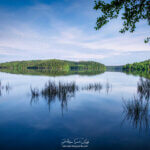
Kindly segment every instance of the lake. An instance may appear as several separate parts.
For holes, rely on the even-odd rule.
[[[51,77],[47,76],[25,75],[18,74],[0,73],[0,81],[1,79],[0,88],[0,149],[10,149],[21,150],[25,149],[40,150],[83,149],[113,150],[132,149],[140,150],[145,149],[150,149],[149,109],[150,80],[142,78],[138,76],[129,75],[119,72],[104,72],[106,73],[95,75],[79,75],[59,76]]]

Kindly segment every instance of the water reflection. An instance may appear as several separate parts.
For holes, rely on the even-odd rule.
[[[83,89],[81,90],[94,91],[96,92],[96,91],[100,92],[101,91],[103,87],[101,83],[89,83],[89,84],[81,88]]]
[[[106,85],[106,92],[107,94],[112,91],[112,86],[107,80],[105,87]]]
[[[14,74],[32,75],[47,76],[63,76],[74,75],[76,74],[90,76],[95,75],[102,74],[106,71],[104,70],[90,70],[84,69],[78,70],[80,69],[75,69],[69,68],[71,69],[66,71],[62,70],[56,70],[44,69],[40,68],[42,69],[38,69],[35,67],[29,67],[25,69],[17,68],[18,69],[5,68],[0,68],[0,72],[2,72]]]
[[[137,85],[137,96],[132,96],[134,97],[129,100],[123,100],[123,110],[124,116],[125,114],[124,120],[128,120],[131,124],[134,127],[139,129],[140,131],[144,129],[145,130],[149,129],[150,116],[149,115],[149,108],[150,90],[150,80],[141,78],[140,79]]]
[[[140,78],[140,82],[139,80],[137,87],[137,92],[141,100],[142,98],[143,100],[143,98],[147,100],[149,100],[150,98],[150,80],[148,79],[146,79]]]
[[[5,84],[2,84],[2,81],[0,81],[0,96],[2,96],[2,94],[5,90],[6,93],[9,93],[11,89],[11,87],[9,83]]]
[[[31,86],[30,88],[31,94],[31,105],[34,100],[34,103],[37,103],[40,95],[39,90],[40,89],[34,88],[34,90]]]
[[[75,94],[75,93],[78,89],[78,87],[75,82],[68,83],[64,83],[60,82],[57,84],[54,82],[49,81],[49,82],[44,85],[46,86],[42,89],[41,93],[42,97],[44,97],[48,104],[49,106],[51,102],[51,101],[55,100],[57,97],[58,99],[61,103],[61,107],[63,111],[64,108],[67,108],[67,101],[76,95]]]
[[[56,100],[56,98],[61,102],[61,106],[62,110],[65,108],[67,108],[67,101],[73,97],[75,96],[75,92],[78,91],[78,87],[75,82],[66,83],[60,82],[57,84],[56,82],[52,81],[48,81],[45,85],[43,89],[41,90],[35,88],[31,88],[31,105],[32,103],[32,102],[37,103],[37,102],[39,98],[39,96],[40,96],[45,99],[49,107],[50,110],[50,106],[51,102]]]
[[[77,82],[67,82],[65,83],[60,81],[57,83],[53,81],[47,81],[49,82],[45,83],[44,87],[40,90],[38,88],[34,88],[30,87],[31,99],[30,103],[38,103],[39,99],[39,97],[41,97],[45,99],[49,107],[49,111],[50,110],[50,106],[51,102],[56,101],[54,100],[58,100],[61,102],[62,114],[64,109],[67,109],[67,104],[70,99],[74,97],[77,91],[99,92],[103,89],[103,85],[100,82],[96,83],[91,83],[84,85],[80,86],[75,83]],[[111,87],[109,82],[107,82],[106,91],[107,95],[110,91],[110,86],[112,89],[112,84]]]
[[[75,97],[76,92],[79,91],[97,92],[100,93],[103,88],[104,90],[104,87],[107,94],[112,90],[109,89],[112,89],[112,86],[107,80],[106,85],[103,86],[100,82],[94,83],[89,83],[85,85],[80,86],[75,83],[77,82],[62,82],[60,81],[57,83],[53,81],[47,81],[42,89],[36,88],[32,88],[34,87],[30,86],[30,92],[31,98],[30,102],[31,106],[33,103],[35,104],[39,102],[40,97],[44,99],[47,103],[50,111],[50,106],[52,101],[59,100],[61,103],[62,113],[64,109],[67,109],[67,104],[70,99],[74,97]],[[4,85],[0,80],[0,95],[1,97],[3,92],[6,92],[4,93],[9,94],[10,90],[12,89],[9,83],[8,83]]]
[[[131,100],[125,100],[123,104],[125,105],[123,105],[125,116],[124,120],[128,120],[130,123],[134,128],[138,128],[139,130],[146,129],[146,130],[149,129],[149,102],[147,101],[145,101],[134,96]]]

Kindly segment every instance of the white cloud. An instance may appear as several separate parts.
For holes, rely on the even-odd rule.
[[[24,55],[24,59],[47,58],[69,59],[76,60],[91,60],[102,61],[107,58],[108,64],[113,62],[115,56],[121,56],[134,54],[129,52],[145,51],[149,52],[150,50],[149,44],[144,44],[144,38],[148,35],[147,28],[143,29],[144,25],[140,28],[139,28],[137,33],[130,34],[128,33],[124,35],[117,33],[121,25],[120,21],[116,20],[111,23],[107,25],[100,31],[96,31],[85,24],[85,28],[79,24],[80,22],[73,25],[71,23],[67,22],[61,18],[56,18],[60,15],[55,15],[54,10],[56,9],[53,7],[48,5],[38,4],[38,5],[27,8],[26,9],[28,15],[24,21],[18,19],[14,20],[16,18],[10,17],[5,24],[0,25],[2,27],[3,27],[0,31],[1,36],[0,39],[0,55],[8,55],[3,61],[7,59],[23,59]],[[40,20],[38,20],[42,17],[46,20],[46,24],[39,28]],[[65,13],[70,13],[71,11],[69,6]],[[122,59],[118,57],[118,62]],[[17,13],[15,16],[22,15]],[[150,58],[150,53],[147,54]],[[25,12],[20,11],[21,14]],[[14,55],[12,58],[10,54]],[[77,4],[76,7],[80,7]],[[89,16],[92,17],[92,14]]]

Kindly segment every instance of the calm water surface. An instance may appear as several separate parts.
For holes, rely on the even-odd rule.
[[[67,148],[63,147],[64,141],[66,145],[72,145],[75,144],[84,145],[83,140],[88,142],[86,147],[79,149],[95,149],[104,150],[108,149],[112,150],[129,149],[141,149],[150,149],[149,112],[149,102],[150,84],[149,80],[143,79],[137,76],[127,75],[123,73],[111,72],[106,72],[103,74],[92,76],[81,76],[77,75],[67,76],[51,77],[39,76],[19,75],[3,73],[0,73],[0,78],[1,82],[0,87],[0,150],[7,149],[24,150],[31,149],[35,150],[72,149],[78,149],[76,148]],[[73,141],[77,138],[78,144]],[[72,142],[69,144],[68,141]]]

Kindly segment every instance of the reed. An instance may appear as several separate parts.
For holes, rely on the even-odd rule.
[[[134,96],[131,100],[124,100],[123,103],[123,111],[124,109],[123,114],[124,112],[125,116],[124,120],[128,120],[132,125],[134,127],[140,129],[138,130],[146,129],[146,131],[149,127],[149,116],[148,114],[149,102],[144,100],[140,99],[139,98]]]
[[[89,90],[99,91],[99,93],[102,89],[102,84],[100,83],[89,83],[89,84],[83,87],[82,86],[82,90],[86,90],[91,91]]]
[[[149,100],[150,98],[150,80],[149,79],[145,79],[145,80],[142,78],[140,78],[140,82],[139,80],[137,87],[137,92],[141,99],[146,98],[144,99]]]

